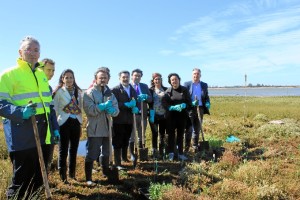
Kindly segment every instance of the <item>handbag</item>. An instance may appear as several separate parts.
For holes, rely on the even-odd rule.
[[[70,102],[63,108],[63,111],[67,113],[74,114],[76,115],[81,114],[81,110],[77,104],[75,96],[73,95]]]

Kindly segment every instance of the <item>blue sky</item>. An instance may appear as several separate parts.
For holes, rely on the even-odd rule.
[[[152,72],[160,72],[164,79],[164,85],[169,86],[167,82],[167,75],[172,72],[176,72],[181,76],[182,82],[190,80],[193,67],[199,67],[202,71],[202,81],[206,82],[211,86],[226,86],[245,85],[244,75],[247,74],[247,83],[273,85],[299,85],[300,65],[300,0],[294,0],[176,0],[95,0],[85,1],[81,0],[47,1],[28,0],[24,1],[11,0],[7,1],[2,0],[0,10],[0,67],[1,71],[8,67],[15,65],[18,54],[19,42],[25,35],[31,35],[37,38],[41,44],[41,58],[48,57],[56,61],[56,72],[50,84],[54,87],[57,85],[59,74],[68,67],[74,70],[76,79],[81,88],[87,88],[92,81],[95,70],[102,65],[111,68],[111,78],[109,86],[114,86],[118,84],[118,71],[139,68],[143,70],[142,82],[149,84]]]

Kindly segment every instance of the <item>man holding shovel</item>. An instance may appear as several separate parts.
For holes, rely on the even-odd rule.
[[[131,84],[132,86],[135,90],[137,94],[137,107],[139,108],[140,112],[135,115],[136,117],[136,126],[138,134],[138,145],[139,149],[144,149],[145,147],[145,133],[147,125],[147,117],[148,103],[152,103],[152,96],[149,89],[148,85],[140,82],[143,75],[143,74],[142,70],[138,69],[134,69],[131,74],[131,80],[132,80]],[[132,158],[134,153],[133,152],[133,148],[135,140],[135,136],[136,132],[132,131],[130,139],[130,148],[131,160]],[[146,159],[147,155],[147,152],[145,152],[141,151],[144,158]],[[140,159],[143,160],[145,159],[141,159],[141,153],[140,155]]]
[[[191,138],[193,141],[193,149],[197,149],[198,145],[199,137],[200,130],[202,126],[203,116],[205,114],[211,114],[209,113],[210,105],[210,99],[208,93],[208,87],[207,83],[200,81],[201,75],[201,70],[198,68],[194,68],[192,72],[192,81],[185,82],[184,85],[188,90],[191,96],[192,102],[193,107],[191,112],[189,113],[189,117],[186,130],[185,145],[185,152],[186,154],[189,150],[191,142]],[[200,113],[200,116],[198,116],[198,113]],[[198,117],[200,117],[200,121]],[[201,125],[200,123],[201,120]]]
[[[118,103],[116,98],[107,85],[110,78],[110,70],[105,67],[101,67],[97,69],[94,75],[95,80],[92,87],[85,91],[83,97],[83,108],[86,114],[87,118],[87,134],[88,138],[87,145],[87,154],[85,160],[85,170],[87,185],[90,186],[94,185],[92,179],[92,175],[93,163],[98,157],[100,154],[100,161],[102,168],[103,172],[106,176],[110,175],[104,173],[108,171],[109,163],[109,135],[110,133],[109,120],[111,120],[111,116],[116,117],[119,113]]]
[[[127,157],[127,152],[129,141],[130,136],[133,128],[133,113],[136,114],[140,111],[138,109],[136,106],[136,101],[137,97],[136,92],[133,87],[129,84],[130,76],[129,71],[125,71],[127,70],[119,72],[119,76],[120,84],[114,87],[112,90],[113,93],[117,99],[120,112],[117,116],[113,117],[113,133],[114,133],[112,141],[114,149],[114,158],[115,164],[119,170],[125,169],[121,165],[121,153],[124,162]],[[135,162],[135,158],[133,161]]]
[[[4,131],[9,153],[13,166],[13,173],[12,182],[8,189],[6,194],[8,199],[14,198],[19,199],[26,198],[30,195],[37,192],[40,187],[43,186],[43,178],[41,168],[45,170],[45,166],[41,166],[39,160],[43,160],[43,156],[38,154],[35,136],[37,132],[40,139],[40,145],[44,148],[45,144],[50,144],[51,132],[49,124],[50,104],[52,99],[47,78],[44,72],[39,66],[38,60],[40,56],[40,44],[36,39],[30,36],[26,36],[21,42],[19,53],[20,57],[17,61],[17,65],[4,71],[0,76],[0,115],[4,118],[3,123]],[[36,119],[34,124],[31,119],[32,115]],[[37,129],[33,129],[34,125]]]

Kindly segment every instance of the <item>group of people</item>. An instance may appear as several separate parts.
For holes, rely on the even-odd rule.
[[[107,87],[111,76],[109,68],[101,67],[95,71],[92,85],[84,93],[76,83],[74,72],[70,69],[66,69],[61,73],[57,87],[53,91],[48,82],[53,76],[55,69],[55,62],[50,59],[44,59],[39,62],[40,52],[40,45],[37,39],[27,35],[21,42],[17,65],[2,72],[0,76],[0,114],[3,118],[3,124],[6,141],[13,168],[12,182],[7,191],[7,197],[12,199],[16,195],[22,197],[38,190],[43,184],[42,174],[40,168],[39,155],[37,151],[31,117],[35,116],[46,169],[49,169],[53,155],[54,145],[59,143],[59,153],[58,166],[60,178],[64,183],[68,183],[68,177],[76,181],[76,163],[77,151],[82,131],[82,113],[85,112],[87,119],[86,133],[87,137],[85,164],[86,185],[93,185],[92,176],[93,162],[99,159],[104,175],[107,175],[111,159],[110,140],[111,135],[114,157],[114,164],[119,170],[124,169],[121,162],[129,162],[128,153],[129,148],[131,162],[137,160],[136,148],[145,148],[145,132],[149,121],[152,134],[152,155],[156,157],[166,155],[171,162],[178,153],[178,160],[187,160],[185,153],[189,151],[191,145],[197,150],[201,123],[204,114],[209,114],[210,104],[207,84],[200,81],[201,70],[197,68],[192,70],[192,80],[181,85],[181,77],[175,73],[171,73],[167,76],[170,87],[163,86],[161,73],[153,73],[150,87],[146,84],[141,82],[143,71],[135,68],[131,73],[126,70],[119,72],[119,84],[112,88]],[[198,117],[197,108],[201,111]]]

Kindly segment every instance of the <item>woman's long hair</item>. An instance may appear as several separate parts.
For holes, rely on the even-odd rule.
[[[66,73],[71,73],[73,75],[74,81],[74,85],[73,83],[75,90],[74,89],[74,94],[76,98],[77,101],[77,99],[79,94],[77,93],[80,91],[82,91],[80,87],[77,85],[74,73],[71,69],[68,69],[64,70],[61,74],[59,78],[59,80],[58,84],[53,93],[53,99],[55,95],[58,90],[58,89],[62,88],[64,83],[63,82],[63,77],[64,77]]]

